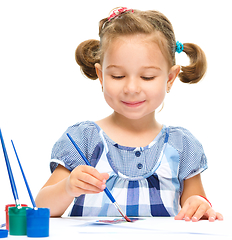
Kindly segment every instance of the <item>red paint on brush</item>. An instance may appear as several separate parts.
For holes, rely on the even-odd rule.
[[[126,216],[124,216],[125,220],[128,222],[133,222]]]
[[[124,216],[124,219],[128,222],[132,222],[127,216],[123,214],[121,210],[117,207],[118,210],[122,216],[123,218]]]

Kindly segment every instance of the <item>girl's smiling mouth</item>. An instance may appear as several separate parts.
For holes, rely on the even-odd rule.
[[[135,108],[140,106],[144,103],[145,103],[146,100],[142,100],[144,101],[122,101],[122,102],[125,106]]]

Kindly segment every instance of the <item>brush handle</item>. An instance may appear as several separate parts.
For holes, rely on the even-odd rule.
[[[0,137],[3,151],[5,159],[7,169],[10,182],[14,199],[16,203],[16,206],[19,206],[20,205],[19,200],[18,194],[16,186],[13,175],[11,167],[8,156],[5,145],[1,130],[0,128]]]
[[[92,166],[91,165],[83,153],[77,145],[76,143],[69,134],[68,132],[67,135],[70,140],[74,146],[81,156],[82,158],[88,166]]]
[[[91,165],[83,153],[77,145],[76,143],[69,134],[68,132],[67,135],[70,140],[74,146],[81,156],[82,158],[88,166],[92,166]],[[107,187],[104,189],[104,191],[108,197],[112,202],[113,203],[115,203],[116,202],[114,198]]]
[[[17,159],[22,175],[24,179],[25,184],[28,191],[28,193],[32,203],[34,209],[37,209],[36,204],[33,197],[28,183],[22,167],[17,153],[16,149],[12,140],[11,141],[12,145]]]
[[[108,197],[111,201],[113,203],[117,202],[116,201],[107,187],[104,189],[104,191]]]

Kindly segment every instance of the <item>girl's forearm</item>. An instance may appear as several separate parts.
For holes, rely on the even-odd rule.
[[[66,178],[61,181],[53,185],[45,186],[45,187],[41,189],[36,198],[36,203],[37,207],[48,208],[50,208],[50,213],[51,217],[59,217],[65,212],[68,207],[72,202],[74,198],[74,197],[69,195],[66,191],[66,184],[67,178]]]

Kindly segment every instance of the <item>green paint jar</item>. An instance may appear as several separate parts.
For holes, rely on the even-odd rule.
[[[11,207],[8,209],[9,219],[9,234],[12,235],[27,235],[27,224],[26,213],[26,209],[28,209],[28,207],[23,207],[19,208],[15,207]]]

